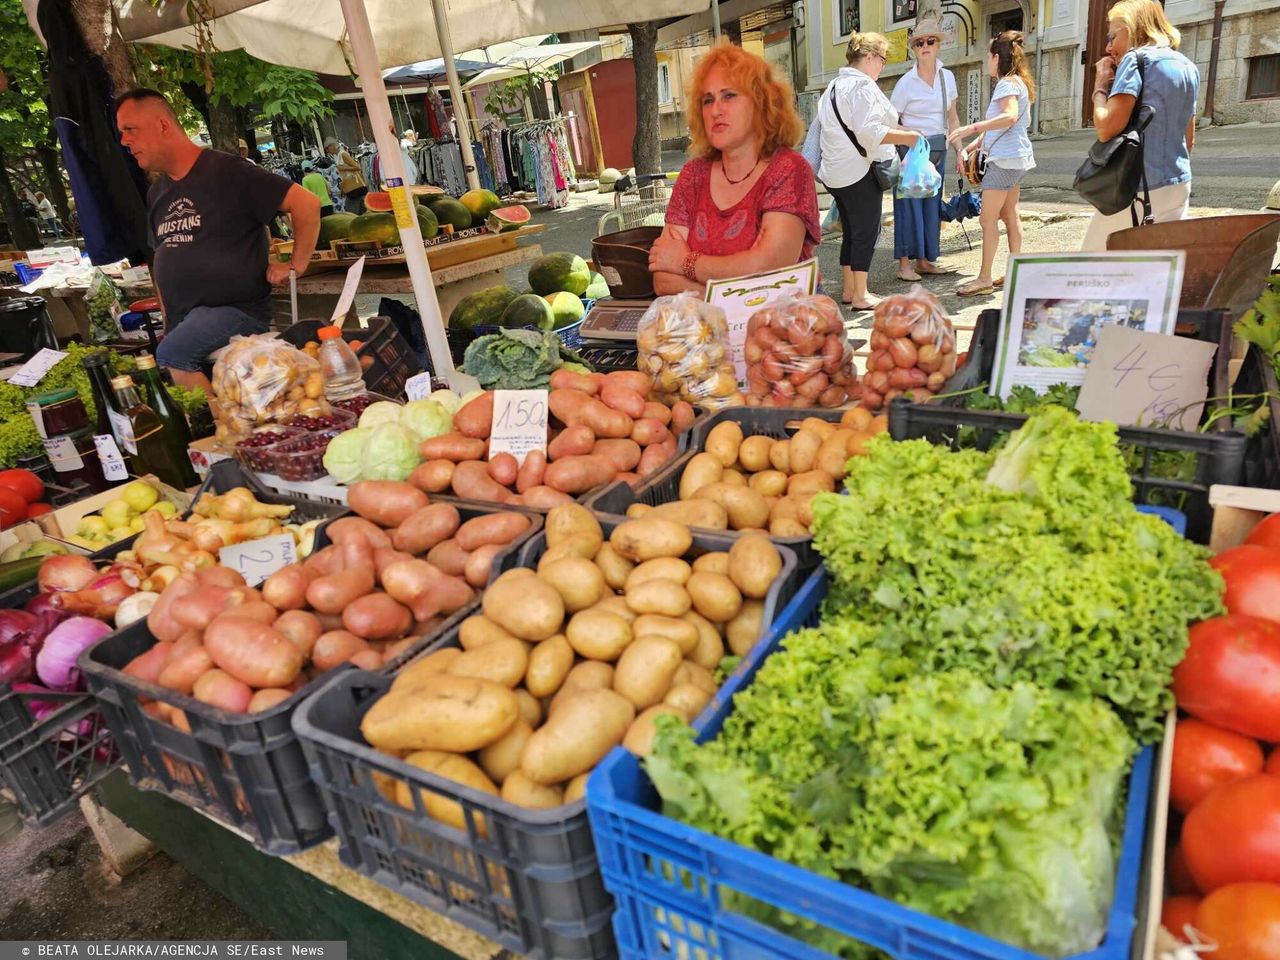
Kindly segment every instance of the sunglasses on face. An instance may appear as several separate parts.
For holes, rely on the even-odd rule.
[[[917,40],[912,43],[913,48],[918,49],[925,47],[933,47],[937,42],[937,38],[932,37]]]

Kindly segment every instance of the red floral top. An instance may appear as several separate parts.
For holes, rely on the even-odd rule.
[[[800,259],[808,259],[821,238],[813,170],[799,153],[783,147],[774,154],[764,172],[745,197],[729,208],[721,211],[712,198],[710,184],[712,161],[701,156],[685,163],[673,189],[666,215],[666,224],[688,227],[687,243],[691,251],[711,256],[731,255],[750,249],[756,241],[765,212],[777,211],[792,214],[804,223],[806,234]]]

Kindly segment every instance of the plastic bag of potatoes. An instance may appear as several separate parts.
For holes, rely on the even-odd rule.
[[[655,299],[640,322],[637,334],[640,370],[654,377],[656,398],[669,405],[680,400],[711,409],[744,403],[738,387],[731,357],[727,322],[723,310],[702,300],[695,294],[689,292]]]
[[[324,415],[330,411],[324,396],[324,380],[318,361],[284,341],[268,334],[232,337],[229,346],[214,364],[212,383],[219,410],[219,421],[216,436],[220,445],[229,446],[249,436],[256,427],[271,423],[287,424],[298,415]]]

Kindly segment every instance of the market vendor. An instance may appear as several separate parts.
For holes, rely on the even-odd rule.
[[[814,176],[806,160],[790,146],[802,140],[805,130],[795,108],[792,88],[767,61],[722,39],[696,64],[687,102],[701,105],[689,113],[691,159],[684,165],[672,192],[663,233],[654,243],[648,260],[656,294],[703,291],[708,280],[748,275],[785,267],[808,258],[821,239]]]
[[[123,94],[116,100],[116,117],[122,143],[153,179],[147,200],[154,253],[151,271],[166,320],[166,336],[157,349],[157,361],[172,372],[175,384],[211,389],[202,368],[210,354],[227,345],[232,336],[265,333],[269,328],[271,287],[287,281],[291,269],[304,274],[317,240],[321,208],[317,197],[301,186],[232,154],[201,148],[187,136],[169,102],[157,91],[141,88]],[[268,262],[268,226],[279,211],[291,215],[294,243],[291,263]]]

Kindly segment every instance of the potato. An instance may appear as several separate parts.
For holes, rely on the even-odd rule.
[[[573,803],[585,797],[586,789],[590,774],[591,773],[587,772],[579,775],[570,780],[565,786],[564,791],[564,803],[567,804]]]
[[[391,691],[398,691],[416,684],[424,677],[445,673],[453,662],[463,655],[463,650],[456,647],[448,647],[436,651],[407,665],[396,674],[390,687]]]
[[[529,725],[531,729],[535,729],[541,725],[544,713],[541,703],[526,690],[521,688],[515,691],[518,702],[519,719]]]
[[[441,542],[454,536],[460,524],[460,516],[456,507],[443,503],[432,503],[414,512],[392,531],[391,540],[395,549],[415,556],[425,554]]]
[[[525,677],[525,687],[534,696],[539,698],[551,696],[557,692],[573,666],[574,651],[564,634],[558,634],[538,644],[529,654]]]
[[[639,617],[626,603],[625,597],[616,595],[605,598],[595,605],[592,609],[610,613],[621,618],[630,625]]]
[[[502,784],[501,796],[504,801],[523,807],[535,809],[551,809],[564,805],[564,798],[563,792],[559,786],[549,786],[535,783],[519,770],[515,770]]]
[[[221,670],[243,683],[255,688],[286,687],[297,677],[303,665],[303,654],[295,645],[268,625],[251,620],[241,619],[224,615],[214,620],[205,632],[204,645],[214,664]]]
[[[548,512],[545,523],[545,529],[548,547],[553,548],[575,536],[585,536],[596,544],[590,551],[581,554],[589,559],[593,558],[604,538],[603,533],[598,522],[592,513],[584,507],[576,503],[558,506]]]
[[[541,641],[561,631],[565,616],[565,604],[559,592],[550,584],[536,576],[513,579],[499,578],[484,591],[482,602],[484,615],[520,640]]]
[[[660,518],[645,517],[639,520],[626,521],[615,528],[610,537],[610,543],[617,552],[628,559],[642,562],[658,557],[682,557],[692,545],[692,534],[684,525]]]
[[[493,621],[481,614],[475,614],[463,620],[459,629],[459,641],[462,648],[467,651],[476,650],[487,644],[500,640],[515,640],[514,636]]]
[[[683,468],[679,485],[679,499],[684,500],[691,499],[695,491],[709,484],[721,481],[726,465],[717,457],[710,453],[703,452],[694,455]]]
[[[531,520],[523,514],[512,512],[503,512],[475,517],[461,524],[454,535],[462,549],[470,552],[486,545],[507,545],[531,526]]]
[[[722,476],[722,483],[735,487],[745,487],[749,485],[746,476],[735,467],[731,468],[726,468]]]
[[[863,407],[857,406],[845,411],[840,422],[840,426],[859,432],[867,432],[870,428],[873,416],[870,411]]]
[[[638,502],[630,504],[625,512],[625,516],[630,519],[636,519],[642,516],[654,508],[648,504]]]
[[[416,511],[428,505],[427,494],[406,482],[385,480],[363,480],[350,485],[347,498],[349,506],[356,514],[385,528],[396,527]]]
[[[230,713],[244,713],[248,711],[252,702],[253,692],[249,685],[221,669],[209,669],[194,680],[192,695],[194,699]]]
[[[458,754],[433,750],[420,750],[409,754],[403,760],[409,764],[466,787],[495,796],[500,795],[496,786],[474,762]],[[462,831],[467,831],[468,825],[464,807],[458,802],[428,788],[418,788],[416,792],[423,808],[430,817]],[[403,781],[396,781],[396,802],[407,809],[415,809],[410,785]],[[487,832],[483,817],[476,816],[474,820],[476,831],[484,837]]]
[[[729,567],[729,553],[721,551],[714,551],[702,555],[693,562],[692,567],[693,572],[708,572],[728,575]]]
[[[673,557],[659,557],[637,565],[627,578],[624,589],[629,589],[651,579],[665,579],[683,585],[692,573],[691,565],[682,559]]]
[[[760,599],[765,597],[782,568],[782,557],[766,536],[751,535],[741,537],[734,543],[729,552],[728,576],[744,597]]]
[[[835,492],[835,482],[831,474],[821,470],[812,470],[805,472],[796,472],[789,478],[786,491],[788,496],[809,496],[821,492]]]
[[[669,520],[688,526],[700,527],[713,530],[727,530],[729,525],[728,513],[721,505],[710,500],[697,499],[675,501],[657,506],[646,512],[644,516]]]
[[[612,689],[615,669],[612,664],[591,660],[586,660],[577,664],[569,673],[557,694],[551,698],[547,708],[548,717],[556,710],[559,704],[571,697],[588,690]]]
[[[754,473],[770,469],[770,451],[774,443],[774,439],[766,436],[752,436],[746,438],[739,447],[738,456],[738,461],[744,471]]]
[[[613,689],[631,701],[638,709],[642,710],[662,700],[670,686],[673,677],[683,658],[681,648],[674,642],[664,637],[651,635],[639,637],[630,644],[618,660],[614,674]]]
[[[697,718],[711,701],[714,694],[702,687],[691,683],[673,685],[664,698],[662,705],[672,707],[681,713],[690,722]]]
[[[719,574],[699,572],[692,575],[686,588],[695,610],[714,623],[725,623],[738,614],[742,606],[742,595],[732,580],[727,576]]]
[[[411,686],[388,693],[373,703],[361,721],[361,731],[367,742],[383,751],[421,750],[442,750],[460,753],[480,749],[498,740],[508,732],[519,717],[518,700],[510,689],[487,680],[441,674],[423,677]]]
[[[595,562],[581,557],[563,557],[545,565],[539,565],[538,576],[552,585],[562,598],[565,611],[572,613],[588,608],[600,600],[608,592],[603,572]]]
[[[816,417],[811,416],[803,419],[800,425],[800,429],[806,429],[815,432],[818,436],[824,440],[828,437],[838,428],[837,424],[831,421]]]
[[[575,613],[569,621],[565,634],[570,644],[579,655],[594,660],[614,662],[632,640],[632,631],[629,623],[616,614],[593,608]]]
[[[406,635],[415,620],[409,610],[386,593],[376,591],[355,600],[342,611],[343,628],[365,640],[394,640]]]
[[[651,753],[656,733],[655,721],[658,716],[667,715],[675,716],[687,724],[691,719],[676,706],[664,703],[651,706],[643,711],[630,725],[621,745],[636,756],[646,757]]]
[[[696,648],[698,641],[698,628],[688,621],[683,619],[661,615],[648,614],[637,617],[632,626],[633,637],[639,638],[652,635],[664,637],[676,643],[684,654],[690,653]]]
[[[743,656],[752,649],[761,636],[763,623],[764,602],[756,599],[749,599],[744,601],[742,608],[739,613],[726,624],[726,637],[731,651],[734,655]]]
[[[602,542],[588,533],[583,533],[570,536],[558,542],[556,546],[547,548],[537,561],[539,571],[544,564],[548,564],[564,557],[579,557],[590,560],[597,554]]]
[[[725,468],[733,466],[738,460],[740,447],[743,441],[743,432],[739,424],[732,420],[724,420],[711,429],[706,438],[704,445],[705,451],[714,457]]]
[[[710,670],[690,660],[685,659],[681,664],[673,678],[672,689],[686,685],[692,685],[705,692],[709,697],[714,695],[719,688],[714,676]],[[695,614],[691,616],[699,616]]]
[[[609,543],[603,543],[594,557],[594,562],[598,566],[606,584],[613,590],[622,590],[627,578],[635,566],[633,562],[619,555]]]
[[[791,439],[777,441],[771,446],[769,455],[771,467],[785,474],[790,474],[790,449]]]
[[[477,759],[480,766],[488,777],[496,784],[502,784],[513,771],[518,770],[520,757],[533,731],[532,727],[522,719],[518,719],[509,732],[498,740],[477,752]]]
[[[787,481],[787,475],[780,471],[772,469],[767,469],[750,476],[748,483],[749,488],[763,497],[769,498],[782,496],[785,492]]]
[[[690,595],[682,585],[674,581],[662,579],[652,579],[636,584],[628,589],[626,595],[627,605],[638,614],[657,614],[665,616],[680,617],[689,610],[692,604]]]
[[[729,483],[722,482],[708,485],[696,491],[694,495],[695,499],[707,499],[717,503],[724,507],[728,515],[730,528],[735,529],[757,528],[767,524],[769,515],[769,507],[763,496],[746,486],[736,486]]]
[[[282,703],[292,697],[295,691],[277,688],[265,688],[255,692],[250,700],[246,712],[251,713],[263,712]]]
[[[523,680],[527,670],[529,657],[526,646],[521,640],[499,640],[463,654],[447,666],[445,672],[450,675],[464,677],[475,677],[491,681],[512,689]]]
[[[541,729],[537,730],[530,739],[521,758],[520,770],[535,783],[549,785],[562,783],[593,768],[613,746],[619,745],[635,717],[635,707],[624,697],[611,690],[589,690],[567,698]]]
[[[800,429],[792,438],[790,442],[789,459],[789,472],[793,474],[803,473],[812,470],[822,443],[822,437],[816,430]]]
[[[831,432],[823,441],[814,462],[814,468],[825,472],[837,479],[842,478],[846,472],[845,465],[849,459],[848,446],[849,440],[855,435],[853,430],[841,428]]]
[[[687,658],[708,671],[715,671],[725,654],[724,642],[719,631],[711,621],[693,610],[683,617],[693,623],[699,632],[698,643],[693,652]]]

